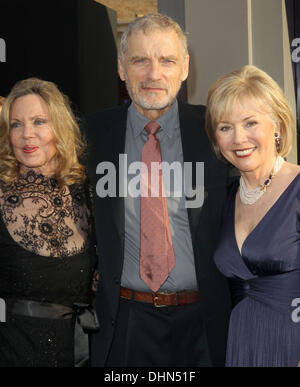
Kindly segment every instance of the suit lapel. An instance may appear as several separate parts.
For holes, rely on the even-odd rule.
[[[182,145],[183,151],[183,156],[184,162],[192,162],[192,175],[193,177],[192,181],[192,185],[193,191],[196,187],[196,162],[205,161],[205,155],[207,151],[203,145],[204,120],[199,120],[198,116],[196,121],[195,118],[188,109],[190,107],[180,102],[178,103],[179,113],[180,125]],[[198,225],[202,207],[195,208],[187,208],[191,233],[194,244],[195,233],[197,225]]]
[[[113,130],[110,131],[110,138],[108,142],[107,141],[108,152],[111,156],[111,161],[114,165],[116,169],[116,197],[110,199],[111,211],[113,220],[120,239],[122,242],[122,251],[124,252],[125,219],[124,197],[120,197],[119,192],[119,155],[124,154],[125,150],[125,144],[127,121],[127,113],[128,107],[124,105],[124,107],[119,114],[116,114],[115,121],[112,125]]]

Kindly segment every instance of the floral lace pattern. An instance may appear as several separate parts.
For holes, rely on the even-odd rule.
[[[87,184],[76,184],[66,187],[60,187],[54,178],[49,178],[30,170],[11,183],[0,182],[0,297],[4,299],[21,299],[58,304],[72,307],[74,303],[92,303],[96,277],[97,258],[92,222],[90,193]],[[74,319],[55,319],[31,317],[12,313],[7,308],[7,323],[0,323],[0,366],[74,366]]]
[[[38,255],[54,257],[70,256],[81,253],[86,247],[86,243],[87,237],[90,233],[90,212],[86,205],[88,193],[83,184],[75,184],[68,187],[61,188],[54,177],[46,177],[31,170],[24,175],[20,175],[15,181],[8,183],[0,181],[0,201],[1,215],[9,233],[16,243],[24,248]]]

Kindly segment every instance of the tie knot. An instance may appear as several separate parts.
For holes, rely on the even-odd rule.
[[[150,134],[155,135],[160,127],[160,125],[155,121],[151,121],[145,126],[146,132],[147,130],[148,135]]]

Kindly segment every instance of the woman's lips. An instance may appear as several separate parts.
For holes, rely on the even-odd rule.
[[[37,146],[27,146],[23,147],[23,152],[26,153],[31,153],[35,152],[38,148]]]
[[[241,150],[235,150],[234,153],[235,153],[237,157],[242,158],[248,157],[255,151],[256,147],[252,148],[249,148]]]

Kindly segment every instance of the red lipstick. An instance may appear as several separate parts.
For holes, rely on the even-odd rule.
[[[23,152],[26,153],[31,153],[35,152],[38,148],[37,146],[33,146],[27,145],[23,147]]]

